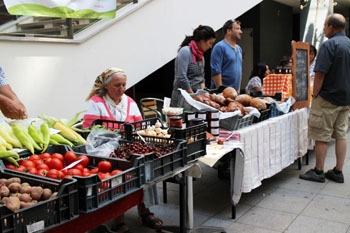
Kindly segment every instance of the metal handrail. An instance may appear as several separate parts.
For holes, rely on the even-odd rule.
[[[27,33],[25,30],[21,31],[1,33],[0,31],[0,35],[13,36],[17,36],[24,37],[22,36],[39,37],[57,38],[68,39],[74,39],[74,34],[75,34],[81,31],[95,23],[99,21],[99,20],[94,19],[96,20],[87,19],[89,22],[88,24],[78,25],[77,25],[75,20],[71,18],[67,18],[65,22],[59,26],[64,30],[60,30],[55,33],[51,34],[45,34],[44,29],[42,30],[33,27],[30,31],[29,29]],[[133,4],[137,4],[139,0],[119,0],[120,4],[118,5],[117,6],[117,11],[123,7],[131,3]],[[18,17],[10,15],[5,8],[5,10],[0,11],[0,24],[1,22],[1,16],[8,17]],[[0,7],[4,5],[3,0],[0,0]],[[8,22],[14,20],[12,19],[8,20],[7,21]],[[40,30],[40,32],[35,31],[35,29]],[[6,19],[4,19],[5,23],[6,23]],[[37,18],[41,18],[42,17],[37,17]],[[47,32],[45,33],[49,33],[51,32]],[[34,32],[32,31],[31,30],[34,30]],[[83,20],[85,19],[80,19]],[[63,31],[63,36],[62,34]]]

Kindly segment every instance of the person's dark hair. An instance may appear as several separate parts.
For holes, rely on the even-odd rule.
[[[291,59],[291,57],[289,56],[283,56],[280,61],[279,66],[283,66],[282,67],[287,65]]]
[[[200,25],[193,31],[193,35],[191,36],[186,36],[184,40],[181,44],[179,50],[183,47],[186,46],[193,40],[196,42],[198,42],[201,40],[207,41],[208,40],[216,37],[215,31],[210,27],[208,26],[204,26]]]
[[[258,76],[261,80],[262,82],[265,77],[266,67],[267,64],[262,62],[258,62],[260,63],[256,63],[253,68],[250,78],[250,79],[256,76]]]
[[[310,53],[314,53],[315,58],[317,54],[317,49],[312,45],[310,45]]]
[[[340,18],[333,14],[329,17],[327,22],[328,26],[332,26],[335,30],[336,29],[344,30],[346,25],[346,22],[340,19]]]
[[[223,31],[225,35],[227,32],[227,30],[232,29],[233,24],[236,23],[239,25],[241,25],[241,22],[237,20],[228,20],[228,22],[227,20],[223,26]]]

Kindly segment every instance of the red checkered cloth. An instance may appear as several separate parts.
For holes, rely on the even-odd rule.
[[[290,74],[271,74],[264,78],[263,85],[263,94],[266,95],[274,95],[277,93],[282,93],[282,101],[286,98],[292,96],[292,75]]]

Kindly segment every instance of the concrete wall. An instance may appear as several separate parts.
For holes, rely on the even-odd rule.
[[[74,113],[87,108],[85,100],[97,75],[109,67],[119,67],[124,69],[128,75],[128,87],[132,86],[157,69],[175,57],[179,43],[184,38],[185,34],[191,34],[193,29],[200,24],[212,26],[216,30],[220,28],[227,19],[237,17],[261,1],[262,0],[244,0],[238,6],[236,1],[228,0],[152,0],[141,8],[106,29],[85,42],[80,44],[37,42],[39,41],[0,41],[0,62],[12,87],[26,106],[30,117],[35,117],[39,114],[44,113],[53,116],[71,118]]]

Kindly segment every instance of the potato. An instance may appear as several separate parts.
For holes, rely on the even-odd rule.
[[[30,195],[31,194],[25,193],[23,193],[19,198],[20,201],[23,202],[30,202],[32,199]]]
[[[21,201],[20,204],[20,208],[24,208],[32,206],[36,204],[37,203],[31,202],[25,202]]]
[[[42,199],[45,200],[49,199],[51,197],[52,193],[52,191],[50,189],[46,188],[44,189],[43,190]]]
[[[2,186],[0,189],[0,196],[3,197],[8,197],[10,192],[9,188],[5,186]]]
[[[12,211],[14,211],[14,212],[20,209],[20,200],[16,197],[8,197],[10,198],[6,199],[5,204],[6,207]]]
[[[6,183],[7,179],[3,178],[1,179],[0,180],[0,184],[2,185],[6,185]]]
[[[20,185],[23,186],[30,186],[30,184],[26,182],[24,182]]]
[[[8,188],[9,188],[11,192],[15,192],[15,193],[20,191],[21,185],[20,183],[13,183],[9,184]]]
[[[0,204],[3,205],[4,205],[6,201],[8,198],[9,197],[4,197],[0,200]]]
[[[43,191],[42,187],[38,186],[34,186],[33,188],[32,186],[31,195],[32,199],[35,200],[40,200],[42,195]]]
[[[12,177],[14,178],[11,178],[7,180],[6,181],[6,186],[8,186],[13,183],[19,183],[20,184],[21,183],[21,179],[17,177]]]
[[[13,197],[18,197],[18,198],[23,194],[19,193],[10,193],[10,195],[8,196]]]
[[[58,193],[56,192],[54,192],[49,199],[52,199],[56,197]]]
[[[18,192],[22,193],[26,193],[30,194],[31,192],[32,187],[28,185],[23,186],[23,183],[21,187],[20,186],[20,191]]]

